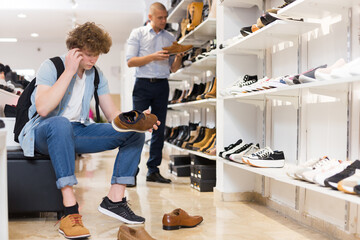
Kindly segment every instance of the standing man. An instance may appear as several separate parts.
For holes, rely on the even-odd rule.
[[[99,98],[99,105],[109,122],[119,115],[120,111],[116,108],[111,98],[107,81],[105,77],[95,64],[102,53],[107,53],[112,45],[112,41],[108,33],[94,23],[88,22],[77,27],[70,32],[66,41],[68,53],[60,58],[66,68],[58,80],[56,66],[49,59],[43,62],[36,75],[36,87],[32,94],[31,99],[32,104],[28,114],[31,118],[26,124],[18,137],[25,156],[34,156],[35,151],[49,155],[55,171],[57,187],[61,190],[64,207],[64,215],[60,222],[59,232],[67,238],[76,239],[90,236],[89,230],[84,227],[73,188],[78,183],[75,174],[75,153],[93,153],[118,148],[119,150],[115,160],[110,189],[98,208],[100,212],[129,224],[139,224],[144,223],[145,219],[137,215],[130,209],[125,196],[126,184],[134,184],[134,178],[140,158],[144,140],[144,134],[133,132],[118,132],[114,130],[110,123],[91,123],[89,119],[90,102],[94,93],[94,77],[96,68],[99,74],[99,83],[97,91]],[[158,129],[154,124],[153,128]]]
[[[147,162],[148,171],[146,180],[151,182],[166,183],[171,183],[171,180],[163,177],[160,173],[158,167],[161,163],[162,159],[162,150],[164,142],[164,132],[169,92],[168,78],[171,72],[176,72],[180,67],[183,54],[178,54],[175,56],[170,56],[167,51],[161,49],[165,47],[171,46],[175,39],[173,35],[164,29],[166,25],[168,15],[165,6],[159,2],[155,2],[150,7],[149,13],[148,17],[150,21],[147,25],[137,28],[132,31],[128,40],[128,47],[126,56],[128,67],[136,67],[136,71],[135,75],[136,79],[133,91],[133,108],[141,111],[151,107],[151,112],[156,115],[162,124],[159,126],[159,130],[152,133],[149,158]]]

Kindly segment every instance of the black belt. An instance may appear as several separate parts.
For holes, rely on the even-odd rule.
[[[166,78],[138,78],[136,79],[147,81],[151,83],[152,83],[163,81],[168,79]]]

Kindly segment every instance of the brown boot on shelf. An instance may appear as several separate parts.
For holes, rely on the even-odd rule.
[[[185,52],[191,50],[193,47],[193,45],[184,45],[178,44],[175,40],[172,45],[168,47],[164,47],[161,49],[168,51],[168,54],[177,54]]]
[[[204,152],[208,149],[212,147],[213,147],[214,143],[216,139],[216,133],[214,133],[205,145],[198,150],[200,152]]]
[[[203,139],[199,142],[194,144],[193,143],[192,150],[196,151],[203,147],[210,139],[215,132],[216,132],[216,128],[211,129],[207,128],[205,130],[205,134]]]
[[[208,98],[216,98],[216,78],[214,78],[214,82],[210,91],[206,94],[205,95],[206,100]]]
[[[215,146],[211,148],[209,148],[209,149],[205,151],[205,155],[206,154],[213,156],[216,156],[216,143]]]
[[[188,9],[190,16],[190,22],[187,27],[187,31],[191,31],[195,29],[202,21],[202,14],[203,6],[203,2],[193,2],[189,4],[190,6]]]
[[[185,148],[186,144],[187,144],[195,140],[195,139],[198,135],[200,130],[200,126],[197,126],[195,130],[191,131],[190,132],[190,137],[188,141],[184,141],[181,146],[183,148]]]
[[[209,81],[207,82],[206,82],[205,86],[205,90],[200,94],[196,97],[196,100],[200,100],[205,99],[201,97],[204,96],[209,90],[211,86],[211,82]]]

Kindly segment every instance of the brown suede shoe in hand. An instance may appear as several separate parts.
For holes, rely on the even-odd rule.
[[[115,130],[119,132],[128,132],[133,131],[142,133],[148,131],[148,130],[153,128],[153,125],[156,125],[158,118],[153,114],[144,114],[144,113],[137,110],[133,110],[131,111],[122,113],[118,116],[112,121],[112,125]]]
[[[156,240],[150,236],[143,227],[137,227],[131,228],[124,224],[120,226],[118,233],[118,240]]]
[[[168,47],[164,47],[161,49],[169,51],[168,52],[168,54],[175,54],[182,53],[188,51],[193,48],[193,45],[182,45],[178,44],[175,40],[172,45]]]
[[[164,214],[162,222],[164,231],[165,230],[174,230],[182,228],[190,228],[194,227],[198,225],[203,221],[203,217],[199,216],[190,216],[183,210],[179,208],[174,210],[170,213]]]

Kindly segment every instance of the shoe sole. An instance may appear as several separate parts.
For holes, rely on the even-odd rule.
[[[159,183],[170,184],[171,182],[172,181],[167,182],[163,182],[159,181],[151,180],[146,179],[147,182],[152,182]]]
[[[86,238],[91,236],[90,234],[75,236],[67,236],[63,231],[59,229],[59,231],[58,229],[59,233],[61,233],[65,238],[70,239],[75,239]]]
[[[202,221],[197,224],[192,226],[175,225],[177,226],[167,226],[163,225],[163,230],[177,230],[181,228],[193,228],[199,225]]]
[[[112,217],[121,221],[128,224],[142,224],[146,221],[136,222],[138,221],[131,221],[124,218],[108,210],[103,208],[100,205],[98,208],[98,211],[108,216]]]
[[[274,161],[268,160],[260,160],[248,159],[248,164],[255,167],[270,168],[282,168],[284,166],[285,160],[278,160]]]
[[[143,131],[132,129],[122,129],[117,127],[114,123],[114,121],[112,121],[111,124],[114,129],[119,132],[133,132],[144,133],[147,131]]]

